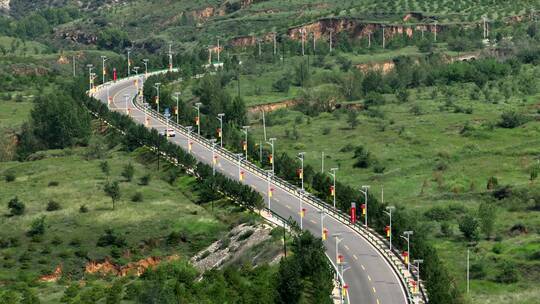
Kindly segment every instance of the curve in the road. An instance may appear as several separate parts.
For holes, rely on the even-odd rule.
[[[335,239],[331,236],[339,236],[339,255],[342,255],[349,268],[343,275],[345,281],[349,287],[349,294],[350,303],[383,304],[409,303],[403,284],[393,268],[376,248],[355,230],[331,216],[325,216],[323,225],[329,230],[329,236],[325,243],[327,254],[331,257],[337,257]],[[147,116],[132,103],[137,91],[133,78],[106,84],[107,88],[98,90],[92,95],[104,103],[108,103],[108,96],[112,96],[110,110],[122,112],[130,115],[137,122],[143,124],[146,116],[149,120],[148,128],[154,128],[162,132],[166,127],[163,122],[152,116]],[[317,236],[321,236],[321,218],[318,207],[307,203],[285,189],[274,185],[274,189],[271,201],[271,210],[285,219],[291,217],[299,222],[301,207],[306,210],[303,220],[303,229],[308,230]],[[242,182],[250,186],[267,198],[268,182],[266,178],[248,170],[244,169],[245,174]],[[233,179],[238,180],[238,163],[225,157],[219,157],[216,170]],[[193,140],[192,153],[199,161],[212,165],[212,152],[210,148]],[[187,151],[187,135],[178,129],[175,137],[167,138]],[[138,76],[137,81],[141,80],[144,76]],[[126,102],[125,94],[129,95]]]

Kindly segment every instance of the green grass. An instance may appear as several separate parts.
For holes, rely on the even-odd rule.
[[[22,101],[18,102],[12,99],[8,100],[0,100],[0,130],[7,129],[17,129],[24,122],[28,119],[31,110],[33,106],[32,102],[28,100],[30,98],[24,98],[23,96]]]
[[[182,176],[172,186],[161,179],[162,173],[156,171],[154,162],[145,165],[138,162],[135,154],[112,150],[106,159],[111,167],[110,177],[105,176],[99,166],[100,160],[86,160],[87,147],[44,152],[44,159],[27,162],[0,162],[0,196],[3,215],[0,219],[0,239],[5,241],[12,237],[18,240],[18,245],[0,249],[1,254],[0,281],[9,282],[20,280],[33,281],[40,275],[51,273],[57,265],[63,265],[65,278],[81,275],[88,260],[100,261],[110,256],[115,263],[123,264],[150,256],[167,256],[176,254],[186,260],[195,253],[226,234],[230,227],[246,221],[258,221],[255,217],[241,208],[226,201],[214,202],[215,208],[213,212],[209,203],[199,206],[194,177]],[[96,247],[97,240],[109,227],[126,240],[127,246],[114,252],[113,247]],[[107,180],[120,180],[121,198],[113,211],[110,198],[105,195],[103,187]],[[54,302],[62,295],[63,289],[53,284],[38,284],[39,295]],[[7,201],[16,196],[26,204],[26,210],[23,216],[8,216]],[[45,215],[45,234],[37,239],[26,235],[33,220]],[[135,167],[135,179],[131,182],[124,181],[120,176],[123,166],[131,162]],[[182,233],[186,240],[173,244],[166,243],[166,238],[172,231]],[[60,210],[49,212],[44,209],[50,199],[59,202],[61,206]],[[145,173],[152,176],[149,186],[138,185],[138,179]],[[13,172],[17,179],[12,182],[4,181],[4,173],[8,171]],[[131,196],[137,192],[143,193],[143,202],[131,202]],[[81,213],[79,209],[84,204],[88,209],[88,213]],[[57,186],[49,184],[56,181]]]
[[[11,37],[5,36],[0,36],[0,49],[5,50],[7,55],[23,56],[38,55],[46,51],[47,51],[47,47],[43,44],[35,41],[23,40]]]
[[[414,209],[421,214],[434,206],[460,205],[473,214],[484,199],[487,180],[490,176],[499,177],[499,183],[535,189],[539,188],[538,181],[531,183],[529,179],[529,167],[536,162],[536,152],[540,147],[540,128],[535,120],[537,115],[535,106],[540,95],[528,96],[513,96],[508,100],[500,99],[497,103],[471,100],[469,96],[471,86],[459,84],[449,88],[455,93],[454,104],[464,107],[472,107],[472,114],[454,113],[452,109],[440,109],[445,103],[446,98],[439,93],[434,100],[431,95],[432,88],[410,90],[410,102],[398,103],[393,95],[386,96],[387,104],[377,108],[385,118],[369,117],[365,111],[361,111],[359,116],[360,124],[353,130],[347,124],[347,110],[339,110],[332,113],[323,113],[315,117],[308,117],[294,110],[281,110],[267,115],[267,133],[269,137],[276,137],[276,153],[286,152],[292,156],[299,152],[305,152],[305,162],[319,172],[321,167],[321,152],[325,153],[325,169],[338,166],[337,179],[355,188],[370,183],[372,192],[379,196],[384,186],[384,202]],[[495,234],[501,239],[502,253],[497,256],[490,254],[495,241],[480,241],[475,258],[486,257],[488,274],[485,279],[473,280],[471,298],[473,303],[503,303],[511,298],[511,303],[533,303],[538,294],[534,286],[540,282],[539,272],[540,262],[529,257],[538,250],[540,223],[537,212],[528,210],[523,201],[521,205],[498,205]],[[465,243],[457,227],[457,217],[451,221],[455,234],[450,237],[441,237],[437,222],[432,222],[434,240],[443,260],[464,290],[464,267]],[[374,173],[372,167],[365,169],[354,168],[353,152],[343,152],[342,147],[362,145],[386,168],[383,174]],[[506,259],[516,262],[522,279],[516,284],[500,284],[493,281],[501,261]],[[513,129],[491,128],[487,125],[496,125],[502,112],[513,109],[532,118],[528,123]],[[528,235],[513,236],[508,233],[515,223],[522,223],[530,230]],[[260,122],[256,116],[250,131],[257,141],[263,136]],[[461,135],[460,130],[468,122],[476,128],[470,136]],[[413,105],[421,107],[421,116],[410,112]],[[443,171],[437,169],[442,161],[447,165]],[[295,138],[291,135],[295,128],[300,138]]]

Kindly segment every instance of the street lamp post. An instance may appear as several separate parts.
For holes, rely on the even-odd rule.
[[[407,241],[407,252],[408,256],[407,263],[407,268],[410,273],[410,255],[411,257],[410,248],[410,236],[413,235],[413,231],[404,231],[402,236],[401,237]]]
[[[148,76],[148,65],[149,59],[145,59],[147,58],[143,59],[142,58],[143,63],[145,66],[145,78],[149,77]]]
[[[187,126],[186,129],[188,130],[187,143],[188,147],[188,151],[190,154],[192,149],[191,136],[192,129],[193,127],[191,126]]]
[[[324,226],[324,219],[326,216],[327,215],[324,209],[317,211],[320,213],[321,217],[321,238],[324,242],[327,238]]]
[[[160,87],[161,83],[155,83],[154,86],[155,90],[156,88],[157,94],[156,99],[157,109],[158,115],[160,111],[159,107],[160,101],[160,99],[159,101],[160,97]]]
[[[301,180],[301,188],[303,192],[304,190],[304,171],[303,173],[304,167],[304,158],[305,152],[299,152],[298,155],[299,160],[300,158],[301,164],[301,168],[299,174],[299,176]]]
[[[102,84],[106,83],[105,82],[105,78],[106,72],[105,67],[105,63],[108,59],[107,56],[101,56],[102,62]]]
[[[413,261],[413,262],[416,266],[417,272],[417,288],[420,288],[420,264],[422,264],[424,262],[423,259],[418,259]]]
[[[131,95],[127,94],[124,94],[125,100],[125,106],[126,114],[129,115],[129,111],[128,104],[129,96]]]
[[[144,122],[145,126],[149,127],[148,126],[149,120],[147,114],[149,106],[150,105],[146,102],[143,102],[144,114],[145,115]]]
[[[131,64],[131,62],[130,57],[131,51],[129,48],[127,51],[127,73],[128,77],[130,76]]]
[[[181,92],[175,92],[174,95],[174,97],[176,101],[176,106],[175,110],[176,118],[176,123],[179,124],[179,97],[181,94]]]
[[[245,159],[248,160],[248,130],[250,126],[243,126],[243,130],[242,130],[245,136],[244,143],[243,141],[242,147],[245,153]]]
[[[335,168],[331,168],[330,171],[331,171],[330,174],[333,178],[333,184],[332,193],[331,193],[333,197],[333,205],[335,209],[336,207],[336,172],[338,169],[336,166]]]
[[[212,169],[214,177],[215,175],[215,168],[216,162],[215,149],[216,141],[218,141],[214,138],[213,137],[210,141],[212,145]]]
[[[270,212],[271,210],[271,200],[273,193],[272,185],[271,184],[271,180],[273,177],[273,172],[269,170],[266,170],[267,176],[267,190],[268,204],[268,208]],[[271,211],[270,214],[271,216]]]
[[[237,153],[236,155],[238,158],[238,173],[239,181],[242,181],[243,179],[243,173],[241,169],[241,162],[243,154],[241,153]]]
[[[389,233],[388,231],[389,239],[389,248],[391,252],[392,250],[392,211],[396,209],[395,208],[394,206],[388,206],[385,208],[389,211],[385,211],[385,215],[386,213],[389,217]]]
[[[300,229],[303,230],[303,217],[305,216],[305,212],[303,206],[303,198],[305,194],[304,190],[303,189],[300,193],[299,205],[300,217]]]
[[[93,88],[92,84],[93,80],[92,79],[92,72],[93,66],[92,64],[88,64],[87,67],[89,70],[89,91],[92,91],[92,86]]]
[[[269,142],[266,143],[270,145],[271,145],[271,151],[270,160],[272,167],[272,172],[275,173],[275,169],[274,162],[275,164],[274,157],[274,147],[276,138],[269,138]]]
[[[197,111],[197,114],[195,122],[197,126],[197,132],[200,137],[200,105],[202,105],[202,103],[198,102],[196,103],[195,103],[194,107]]]
[[[223,113],[219,113],[217,118],[220,122],[220,128],[218,134],[218,135],[220,138],[220,145],[222,149],[223,147],[223,117],[226,115]]]
[[[368,190],[370,186],[368,185],[364,185],[360,188],[363,188],[359,191],[364,194],[365,200],[364,210],[363,210],[365,221],[365,227],[368,227]]]
[[[339,233],[335,233],[337,234],[333,234],[334,239],[335,237],[335,242],[336,260],[336,264],[338,264],[340,263],[339,254],[339,250],[338,246],[339,244],[342,240],[342,238],[338,238],[342,235]]]

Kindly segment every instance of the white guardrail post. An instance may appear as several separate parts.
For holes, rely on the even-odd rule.
[[[321,209],[325,209],[335,219],[350,227],[371,244],[385,259],[392,268],[395,274],[399,277],[401,285],[407,296],[408,303],[427,303],[428,301],[424,285],[422,280],[415,293],[413,290],[412,281],[417,281],[417,273],[408,273],[406,264],[400,254],[394,250],[390,251],[386,244],[386,240],[374,230],[371,228],[366,228],[358,224],[354,225],[350,223],[348,215],[327,203],[310,193],[306,195],[300,195],[301,189],[276,176],[274,176],[274,183],[275,185],[292,194],[298,199],[317,207]],[[265,170],[248,161],[244,161],[242,164],[244,168],[263,179],[267,178]],[[136,101],[136,94],[134,104],[137,109],[141,111],[146,111],[147,114],[165,124],[167,119],[153,109],[143,109]],[[224,148],[217,146],[214,151],[223,158],[236,162],[237,158],[233,153]],[[207,139],[195,133],[191,133],[190,138],[205,147],[212,148],[211,142]],[[183,126],[173,121],[169,121],[169,125],[181,132],[186,137],[189,131]],[[111,85],[111,81],[106,83],[96,86],[93,92],[86,91],[92,97],[101,89]],[[117,80],[122,82],[144,76],[138,75]],[[169,70],[159,70],[147,74],[154,75],[166,73]]]

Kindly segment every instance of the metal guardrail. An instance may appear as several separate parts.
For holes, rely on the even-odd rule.
[[[404,260],[400,254],[394,250],[389,250],[386,239],[376,232],[374,229],[357,224],[350,223],[348,214],[330,205],[314,195],[308,192],[303,191],[298,187],[274,175],[272,179],[274,185],[291,194],[296,198],[324,210],[328,213],[335,219],[351,228],[372,245],[376,249],[392,268],[394,273],[398,275],[402,287],[406,294],[408,303],[415,303],[413,299],[415,295],[419,298],[417,303],[427,303],[428,301],[424,286],[422,283],[418,287],[419,292],[413,293],[410,279],[416,280],[418,274],[411,272],[407,277],[407,268]],[[189,132],[187,128],[171,120],[167,121],[165,117],[152,109],[146,109],[136,102],[138,93],[134,99],[134,104],[137,109],[144,112],[149,116],[181,132],[183,136],[189,136],[190,139],[207,148],[212,149],[212,143],[208,139],[193,132]],[[240,164],[251,173],[265,180],[268,179],[268,173],[263,169],[248,161],[244,160]],[[238,161],[237,156],[228,150],[217,145],[214,149],[216,154],[234,163]],[[95,87],[96,92],[105,87],[110,86],[110,82]],[[149,75],[154,75],[168,72],[168,70],[162,70],[149,73]],[[123,81],[137,78],[145,75],[139,75],[121,79]]]

